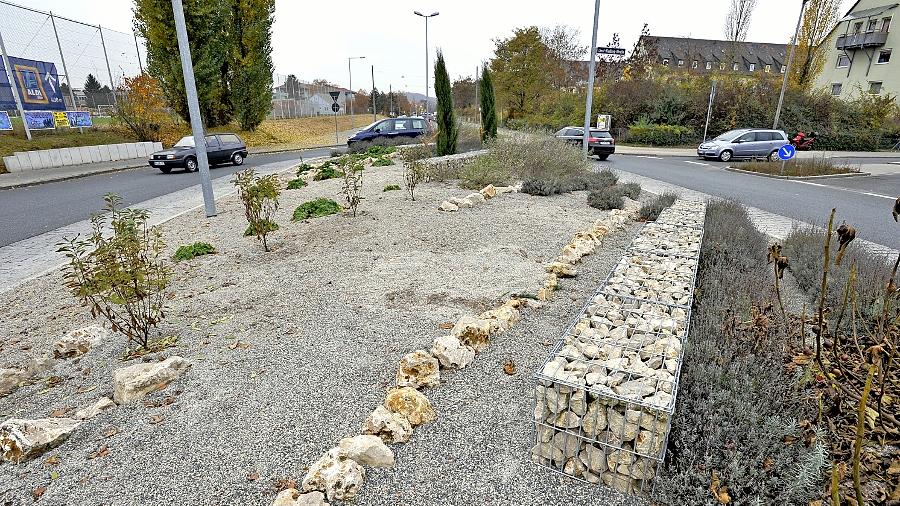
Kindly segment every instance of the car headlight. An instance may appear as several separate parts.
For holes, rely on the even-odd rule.
[[[176,157],[172,154],[170,154],[165,157],[168,159],[173,159]]]

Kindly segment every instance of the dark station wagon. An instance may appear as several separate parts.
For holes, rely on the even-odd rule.
[[[171,148],[153,153],[148,160],[149,165],[167,174],[171,172],[173,168],[182,168],[190,172],[196,171],[199,167],[196,155],[196,150],[193,136],[185,136]],[[207,146],[207,156],[210,165],[230,163],[240,166],[248,155],[247,146],[243,140],[235,134],[227,133],[208,135],[205,138]]]

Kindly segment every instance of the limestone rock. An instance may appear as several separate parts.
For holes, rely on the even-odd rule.
[[[491,325],[489,321],[484,320],[468,315],[464,315],[454,326],[451,331],[451,335],[458,338],[461,343],[470,347],[477,352],[485,348],[489,342],[489,338]]]
[[[387,394],[384,405],[389,411],[403,415],[409,422],[413,426],[431,422],[437,417],[428,399],[418,391],[409,387],[391,389]]]
[[[518,310],[510,305],[504,304],[498,308],[484,312],[478,317],[482,320],[489,322],[489,334],[501,333],[506,331],[520,320],[520,314]]]
[[[606,429],[607,423],[606,409],[598,400],[591,403],[583,417],[582,427],[586,435],[591,436],[595,436],[605,429]]]
[[[551,439],[551,445],[563,452],[564,457],[576,457],[580,449],[582,440],[578,437],[564,432],[557,432]]]
[[[560,466],[564,462],[565,458],[562,451],[549,443],[537,443],[532,449],[532,456],[535,461],[542,459],[553,462]]]
[[[396,377],[396,382],[398,387],[404,387],[408,386],[414,388],[431,387],[439,385],[439,367],[438,360],[429,353],[423,350],[417,350],[404,356],[400,362]]]
[[[431,350],[432,355],[437,358],[441,366],[448,368],[465,368],[475,358],[475,351],[470,347],[461,344],[459,339],[451,335],[440,337],[435,340]]]
[[[114,395],[113,399],[120,405],[132,402],[151,392],[164,388],[190,367],[190,362],[182,357],[175,356],[158,363],[143,363],[117,369],[113,372]]]
[[[496,197],[498,193],[498,189],[494,185],[490,184],[481,190],[480,189],[480,194],[486,199],[490,199]]]
[[[459,206],[451,202],[447,201],[443,201],[440,205],[438,209],[442,211],[450,212],[454,212],[459,210]]]
[[[276,497],[271,506],[329,506],[323,493],[319,491],[314,491],[306,493],[302,493],[295,488],[290,488],[281,491]]]
[[[610,407],[607,411],[607,422],[610,431],[618,437],[628,441],[634,440],[638,432],[638,419],[635,419],[633,422],[626,420],[626,416],[619,412],[617,409]]]
[[[329,501],[336,500],[346,501],[354,498],[362,485],[365,475],[365,469],[352,459],[342,456],[338,448],[333,448],[311,465],[308,472],[303,479],[302,484],[303,491],[324,491]]]
[[[495,187],[496,194],[499,195],[509,193],[515,193],[519,190],[516,187],[512,186],[504,186],[502,187]]]
[[[34,420],[18,419],[10,419],[0,424],[0,457],[4,460],[16,463],[38,456],[45,451],[61,444],[82,422],[68,418],[47,418]]]
[[[363,429],[364,433],[378,436],[387,443],[407,442],[411,436],[413,430],[411,425],[404,415],[390,412],[385,406],[378,406],[369,416],[365,422]]]
[[[579,455],[581,461],[591,473],[599,474],[607,470],[607,462],[605,452],[601,449],[591,445],[586,445]]]
[[[30,370],[13,368],[4,368],[0,370],[0,396],[4,396],[12,392],[18,388],[20,384],[31,378],[33,374]]]
[[[372,435],[360,435],[349,438],[345,438],[340,441],[338,447],[340,450],[341,454],[353,460],[362,465],[373,467],[392,467],[394,464],[394,457],[393,453],[384,443],[379,437]]]
[[[465,199],[472,201],[474,205],[475,204],[483,203],[486,199],[485,198],[482,194],[478,192],[474,192],[466,196]]]
[[[74,419],[79,420],[85,420],[93,418],[105,411],[116,406],[116,405],[112,400],[107,397],[101,397],[97,402],[89,406],[87,406],[77,411],[73,416]]]
[[[92,325],[79,329],[73,330],[57,341],[54,345],[54,355],[59,358],[66,358],[73,357],[85,354],[94,346],[98,344],[108,336],[109,332],[103,327],[96,325]]]

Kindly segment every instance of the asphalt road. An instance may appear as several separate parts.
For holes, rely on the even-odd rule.
[[[199,174],[180,171],[164,174],[157,169],[148,167],[140,168],[42,184],[28,187],[0,190],[0,247],[8,245],[88,218],[104,206],[103,196],[108,193],[117,193],[127,205],[138,203],[198,184]],[[211,173],[213,179],[229,176],[239,170],[275,162],[329,155],[330,148],[249,156],[243,166],[239,167],[229,165],[212,168]]]
[[[900,225],[894,222],[891,212],[894,201],[900,193],[900,165],[897,174],[828,179],[809,181],[784,180],[725,171],[725,163],[709,161],[702,162],[695,158],[627,156],[613,155],[607,162],[611,167],[720,197],[736,199],[748,205],[805,222],[821,225],[826,224],[831,208],[837,208],[836,224],[844,220],[857,227],[859,238],[900,250]]]

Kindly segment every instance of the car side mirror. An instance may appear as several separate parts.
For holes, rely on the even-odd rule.
[[[737,139],[731,142],[734,144],[736,144],[743,143],[744,141],[740,139]]]
[[[379,127],[375,128],[374,131],[375,133],[379,133],[381,132],[381,128]]]

